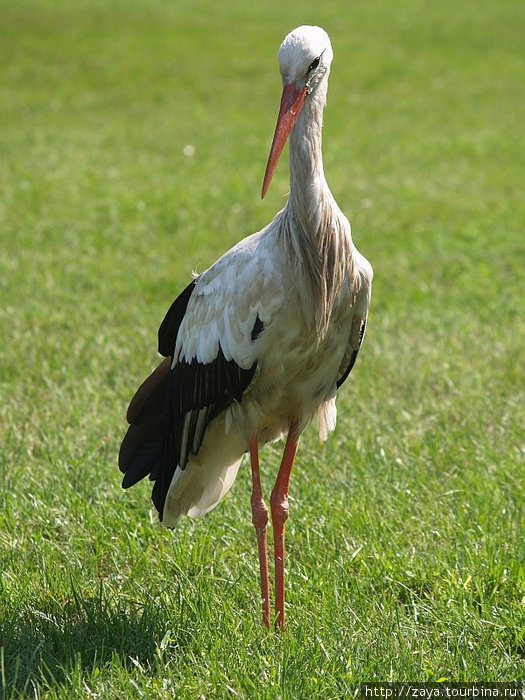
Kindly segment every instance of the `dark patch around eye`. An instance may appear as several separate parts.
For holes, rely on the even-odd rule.
[[[320,62],[320,57],[317,57],[310,65],[307,72],[309,73],[317,68]]]

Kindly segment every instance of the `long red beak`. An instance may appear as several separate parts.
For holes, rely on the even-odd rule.
[[[263,182],[261,198],[264,198],[269,186],[278,161],[288,137],[293,127],[304,104],[306,93],[306,87],[298,89],[294,82],[284,85],[278,118]]]

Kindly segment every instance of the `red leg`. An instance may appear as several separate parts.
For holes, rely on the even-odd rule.
[[[250,452],[252,476],[252,493],[251,497],[252,517],[252,521],[255,527],[257,536],[260,576],[261,596],[263,611],[263,624],[269,628],[270,610],[269,585],[267,538],[268,509],[262,497],[259,469],[258,448],[257,435],[254,435],[250,441]]]
[[[274,538],[275,576],[275,609],[276,615],[275,626],[284,631],[285,627],[284,592],[284,569],[285,547],[285,524],[289,514],[288,495],[291,471],[298,443],[297,426],[297,421],[293,420],[290,426],[282,460],[275,485],[270,500]]]

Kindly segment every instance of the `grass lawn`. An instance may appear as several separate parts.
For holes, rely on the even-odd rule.
[[[0,695],[6,698],[342,698],[364,681],[408,680],[501,681],[524,678],[523,450],[525,202],[524,1],[383,0],[223,3],[206,0],[79,0],[0,0]],[[283,637],[259,626],[258,567],[249,503],[250,474],[245,466],[228,498],[204,520],[186,521],[173,533],[157,525],[147,482],[123,493],[116,461],[128,399],[156,360],[156,330],[167,308],[194,269],[203,270],[238,239],[262,227],[283,204],[289,176],[285,157],[264,202],[258,197],[281,92],[275,53],[284,34],[300,23],[320,23],[331,35],[335,53],[324,132],[325,169],[334,194],[352,222],[355,240],[376,271],[368,334],[352,378],[340,391],[338,429],[323,446],[312,428],[304,433],[292,481],[288,544],[288,631]],[[262,453],[264,487],[270,491],[282,446],[273,444]]]

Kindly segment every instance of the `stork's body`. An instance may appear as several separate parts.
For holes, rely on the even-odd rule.
[[[317,418],[322,439],[336,426],[335,393],[353,365],[364,334],[372,280],[372,268],[353,245],[348,221],[336,204],[326,182],[322,166],[321,143],[322,116],[332,52],[327,34],[317,27],[300,27],[286,37],[278,53],[284,88],[281,109],[263,186],[264,195],[288,134],[290,138],[291,193],[286,206],[265,229],[242,240],[188,286],[171,307],[159,331],[159,351],[167,358],[136,393],[127,415],[131,425],[121,449],[120,463],[126,488],[148,474],[155,482],[153,497],[163,523],[174,527],[182,515],[197,517],[212,509],[233,484],[244,453],[250,451],[253,481],[252,510],[258,538],[264,618],[268,625],[269,603],[266,539],[267,510],[262,497],[258,465],[258,447],[287,433],[288,440],[271,501],[276,553],[276,611],[278,625],[284,627],[284,528],[290,472],[300,433],[313,418]]]

